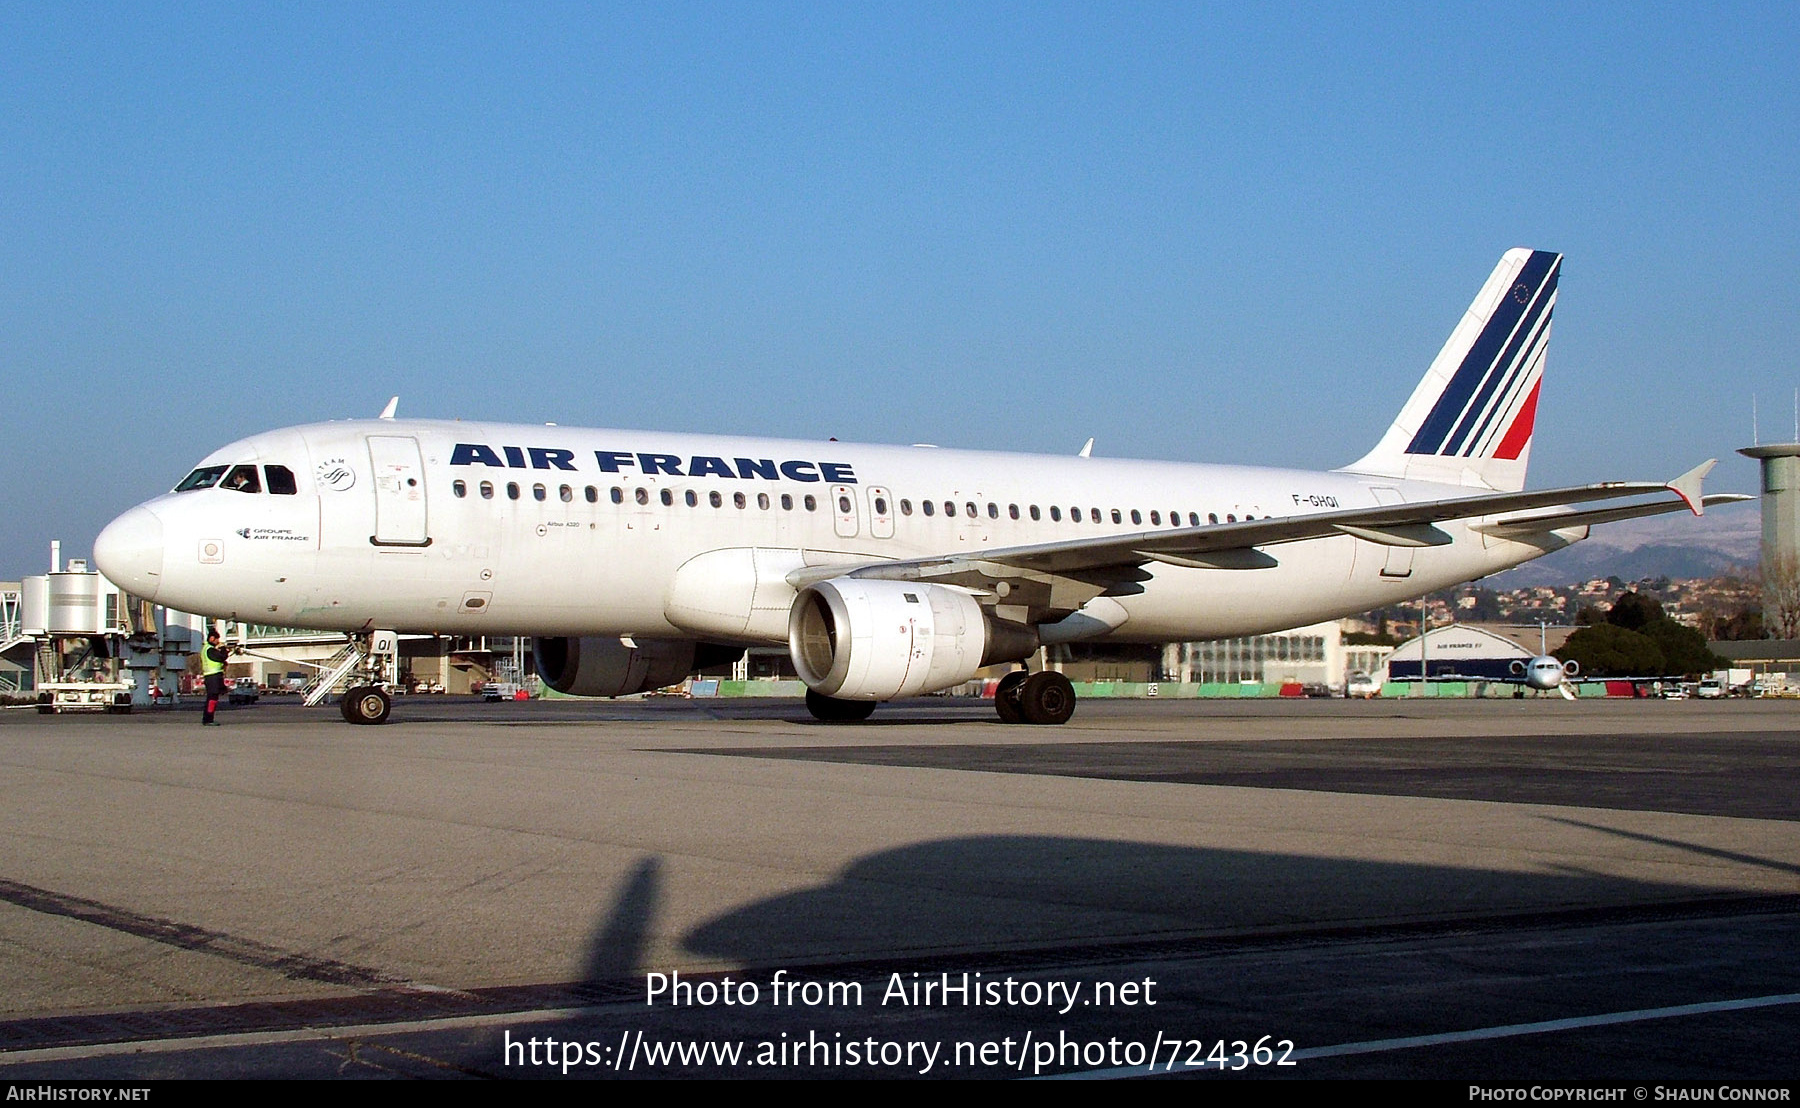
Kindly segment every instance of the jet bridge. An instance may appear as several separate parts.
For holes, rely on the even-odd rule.
[[[159,687],[173,691],[197,640],[196,619],[130,596],[78,559],[62,564],[60,543],[52,543],[50,573],[25,577],[17,589],[0,594],[0,653],[29,665],[39,712],[94,711],[121,713],[152,703],[152,690]]]

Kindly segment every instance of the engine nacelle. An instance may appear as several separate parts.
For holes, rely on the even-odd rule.
[[[570,638],[537,638],[532,641],[537,672],[547,686],[561,693],[580,696],[611,697],[652,690],[682,681],[694,669],[698,644],[687,640],[635,640],[636,646],[627,646],[616,636]]]
[[[971,679],[982,666],[1025,658],[1038,648],[1037,630],[990,617],[968,592],[945,586],[873,579],[837,578],[808,586],[799,593],[789,614],[789,654],[801,679],[816,693],[845,700],[884,700],[938,691]]]

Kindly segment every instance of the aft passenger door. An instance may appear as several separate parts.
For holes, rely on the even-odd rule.
[[[376,527],[370,542],[384,546],[428,546],[431,541],[427,533],[426,502],[423,465],[419,446],[415,437],[369,436],[368,445],[374,478],[376,505]]]

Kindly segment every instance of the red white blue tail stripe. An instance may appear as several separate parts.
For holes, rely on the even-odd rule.
[[[1538,394],[1560,269],[1561,254],[1533,250],[1481,330],[1404,452],[1409,455],[1517,460],[1529,442],[1534,424]]]

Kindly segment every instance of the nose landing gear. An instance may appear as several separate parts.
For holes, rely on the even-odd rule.
[[[375,725],[385,723],[391,713],[391,698],[384,690],[372,685],[354,686],[346,691],[340,704],[342,716],[346,722],[363,725]]]

